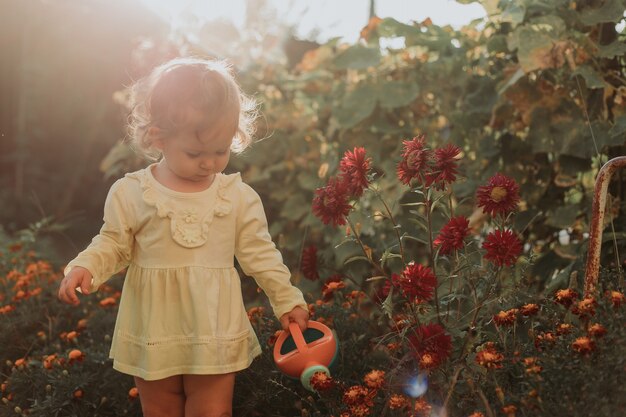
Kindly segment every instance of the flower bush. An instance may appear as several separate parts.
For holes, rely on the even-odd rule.
[[[299,266],[312,318],[330,326],[336,333],[341,347],[330,376],[319,372],[312,377],[313,393],[277,370],[270,353],[281,329],[266,303],[257,303],[247,312],[264,348],[264,354],[238,375],[235,392],[234,416],[494,416],[615,415],[626,406],[626,359],[622,353],[626,341],[624,281],[615,271],[603,271],[598,293],[584,295],[576,270],[567,288],[544,291],[527,271],[533,260],[532,244],[524,244],[524,234],[511,226],[521,201],[515,180],[498,173],[477,189],[474,200],[456,200],[454,189],[462,180],[463,151],[452,144],[432,149],[423,135],[403,142],[393,177],[409,191],[399,202],[386,202],[380,183],[385,174],[362,147],[346,151],[338,166],[338,173],[315,192],[311,210],[327,227],[341,230],[342,239],[330,250],[306,243]],[[23,242],[7,241],[0,252],[0,315],[1,415],[60,416],[141,416],[139,398],[131,377],[112,370],[108,354],[122,278],[114,278],[98,292],[83,298],[80,308],[61,304],[56,297],[61,269],[40,258]],[[256,286],[244,280],[244,293],[256,293]]]
[[[336,247],[350,245],[362,253],[347,256],[339,268],[327,259],[320,259],[316,246],[307,246],[302,253],[301,274],[309,280],[322,282],[322,295],[310,306],[312,317],[335,328],[341,345],[340,364],[330,377],[319,372],[311,379],[316,395],[305,395],[296,382],[287,383],[278,374],[271,380],[293,396],[301,415],[364,416],[442,416],[591,415],[602,409],[602,415],[610,415],[626,406],[621,346],[625,342],[623,293],[610,284],[605,295],[580,299],[575,272],[569,288],[543,294],[526,271],[534,258],[529,244],[524,252],[522,236],[511,226],[520,201],[518,185],[513,179],[498,173],[477,189],[475,202],[456,201],[452,187],[459,179],[462,150],[451,144],[430,150],[424,135],[405,141],[396,172],[397,180],[409,187],[414,199],[400,203],[410,214],[413,227],[399,223],[375,182],[385,173],[378,171],[363,147],[347,150],[339,164],[339,172],[316,191],[312,211],[328,227],[347,226],[344,238]],[[385,234],[382,227],[367,229],[351,217],[387,224],[392,233]],[[265,336],[270,348],[277,335],[263,331],[264,325],[256,319],[257,330]],[[380,243],[381,237],[392,235],[396,240]],[[253,365],[249,373],[259,372]],[[254,387],[247,395],[254,397]]]

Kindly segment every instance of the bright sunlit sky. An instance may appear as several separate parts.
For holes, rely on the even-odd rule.
[[[267,0],[274,5],[285,21],[296,25],[298,35],[302,38],[310,38],[311,33],[319,33],[316,41],[324,41],[337,36],[341,37],[346,41],[354,41],[358,38],[360,30],[367,22],[369,14],[369,0]],[[436,24],[441,25],[449,24],[458,28],[474,19],[484,17],[486,12],[482,6],[477,3],[464,5],[452,0],[376,0],[376,15],[380,17],[392,17],[402,22],[421,21],[428,17]],[[230,20],[238,27],[242,27],[245,16],[245,0],[140,0],[168,22],[176,24],[183,16],[191,14],[203,20],[211,20],[222,18]]]

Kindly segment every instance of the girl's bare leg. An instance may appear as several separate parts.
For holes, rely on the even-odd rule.
[[[183,375],[183,380],[184,392],[186,397],[185,410],[185,417],[232,417],[232,405],[235,377],[235,373],[228,374],[212,375],[195,375],[187,374]]]
[[[185,417],[185,395],[182,375],[176,375],[171,377],[158,380],[148,381],[138,377],[134,377],[136,386],[138,390],[144,417]]]

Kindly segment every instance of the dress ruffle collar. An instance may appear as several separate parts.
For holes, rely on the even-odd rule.
[[[161,218],[170,218],[171,234],[174,241],[183,247],[192,248],[202,246],[207,242],[209,235],[209,227],[215,217],[223,217],[232,212],[232,201],[227,190],[242,181],[239,173],[226,175],[217,173],[213,184],[206,190],[195,193],[185,193],[171,190],[156,181],[151,172],[151,166],[142,170],[127,174],[126,177],[134,179],[138,181],[142,190],[142,200],[150,206],[155,207],[157,215]],[[183,198],[207,198],[205,213],[200,213],[192,208],[181,207],[178,197]]]

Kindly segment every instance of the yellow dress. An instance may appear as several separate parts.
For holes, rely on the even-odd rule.
[[[255,357],[261,354],[261,347],[247,316],[242,297],[240,278],[234,266],[235,256],[246,275],[252,276],[268,296],[275,315],[279,318],[297,306],[307,308],[302,292],[290,283],[290,274],[270,237],[262,204],[258,194],[241,180],[240,174],[218,174],[210,187],[204,191],[188,193],[171,190],[155,180],[150,167],[126,175],[113,184],[105,202],[103,227],[90,245],[68,264],[65,273],[75,266],[82,266],[93,274],[92,292],[117,272],[128,266],[109,355],[116,370],[148,380],[155,380],[178,374],[216,374],[232,372],[247,368]]]

